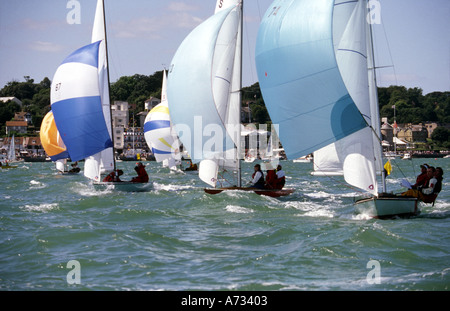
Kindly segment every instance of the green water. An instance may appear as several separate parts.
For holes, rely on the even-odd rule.
[[[106,190],[97,192],[83,175],[73,176],[58,176],[51,163],[20,163],[18,169],[0,170],[0,290],[238,290],[242,291],[271,290],[374,290],[378,291],[431,290],[448,290],[450,285],[450,196],[448,179],[450,159],[414,159],[410,161],[394,160],[394,173],[387,179],[390,191],[401,192],[400,179],[406,176],[412,182],[419,173],[419,164],[426,162],[444,169],[443,189],[434,206],[421,204],[421,216],[410,219],[376,220],[357,214],[352,199],[360,193],[345,184],[341,178],[311,177],[312,164],[283,161],[282,165],[288,176],[287,185],[297,191],[291,196],[278,199],[240,192],[229,192],[210,196],[203,192],[204,183],[200,181],[195,173],[172,174],[155,162],[146,162],[153,189],[144,193],[125,193]],[[134,162],[122,162],[117,165],[125,171],[124,181],[132,177]],[[249,180],[253,164],[244,163],[244,180]],[[367,265],[372,259],[379,263],[379,269]],[[66,265],[72,260],[79,262],[79,268]],[[69,276],[80,276],[76,283]]]

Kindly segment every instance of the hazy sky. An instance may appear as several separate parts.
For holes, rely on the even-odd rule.
[[[55,71],[64,58],[78,48],[90,42],[96,0],[0,0],[0,88],[11,80],[24,81],[24,76],[30,76],[38,83],[45,77],[52,80]],[[381,25],[374,25],[377,62],[377,66],[391,66],[378,71],[378,86],[386,86],[394,84],[423,88],[424,94],[435,91],[450,91],[450,0],[379,0],[381,11]],[[216,0],[190,0],[182,1],[160,0],[106,0],[107,29],[110,58],[110,73],[112,83],[121,76],[137,74],[150,75],[169,66],[176,49],[189,32],[213,13]],[[244,60],[243,85],[248,86],[258,81],[254,61],[254,49],[258,26],[262,17],[273,0],[246,0],[244,10],[245,19],[244,42]],[[80,3],[80,23],[70,24],[66,17],[72,17],[73,7],[66,7],[71,1]]]

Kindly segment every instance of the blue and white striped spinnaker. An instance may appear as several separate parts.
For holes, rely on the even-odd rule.
[[[52,84],[51,97],[52,108],[56,124],[73,162],[85,158],[84,175],[95,181],[102,181],[102,175],[114,170],[115,164],[113,154],[113,146],[111,124],[111,117],[107,63],[107,57],[106,36],[104,18],[103,0],[98,0],[94,22],[91,43],[79,49],[66,58],[56,71]]]
[[[105,121],[102,106],[101,88],[99,86],[99,77],[98,73],[99,59],[99,47],[103,42],[99,41],[80,48],[67,57],[58,68],[53,79],[51,93],[51,105],[56,125],[71,157],[72,161],[78,161],[102,151],[113,146],[112,140]]]

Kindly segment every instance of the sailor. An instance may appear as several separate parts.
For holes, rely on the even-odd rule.
[[[123,171],[118,169],[108,174],[103,180],[103,182],[121,182],[119,176],[123,175]]]
[[[192,160],[189,159],[188,162],[189,160],[189,164],[190,166],[184,170],[188,171],[197,171],[198,169],[198,167],[196,163],[195,165],[192,161]]]
[[[263,171],[262,173],[260,164],[256,164],[254,167],[254,172],[252,176],[251,187],[260,189],[264,189],[265,181]]]
[[[277,166],[277,170],[276,174],[277,176],[276,187],[274,188],[278,189],[282,189],[284,187],[285,183],[285,173],[282,169],[282,166],[280,165]]]
[[[71,163],[72,169],[69,170],[69,173],[76,173],[80,172],[81,169],[78,167],[78,163],[77,161],[75,162],[72,164]]]
[[[402,196],[411,197],[415,197],[424,202],[425,203],[433,203],[438,195],[442,188],[443,171],[440,167],[436,169],[430,166],[427,170],[428,180],[422,187],[418,187],[418,189],[410,189],[402,194]]]
[[[276,187],[277,180],[276,171],[275,169],[269,169],[265,172],[267,172],[266,177],[266,181],[265,188],[268,189],[275,189]]]
[[[131,180],[131,182],[140,182],[145,183],[149,181],[149,177],[145,169],[145,167],[141,162],[137,162],[136,165],[136,167],[134,168],[138,175],[137,177],[133,177]]]
[[[424,186],[427,182],[428,182],[429,178],[427,174],[427,170],[429,167],[429,165],[427,164],[422,164],[424,165],[420,165],[421,170],[421,174],[418,175],[416,179],[416,183],[410,187],[413,189],[417,189]]]

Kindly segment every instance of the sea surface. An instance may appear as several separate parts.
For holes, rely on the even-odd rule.
[[[413,183],[420,170],[418,166],[424,162],[444,169],[443,189],[434,205],[421,205],[421,216],[408,219],[378,220],[356,213],[353,203],[359,191],[346,185],[341,177],[311,177],[312,163],[280,162],[287,175],[287,186],[296,190],[293,195],[281,198],[264,197],[252,193],[232,191],[214,195],[204,194],[205,185],[194,172],[172,173],[157,162],[145,162],[152,186],[150,192],[128,193],[109,190],[95,191],[92,184],[81,174],[73,176],[58,175],[52,163],[19,163],[16,169],[0,170],[0,291],[82,291],[86,290],[101,291],[298,291],[424,291],[450,290],[450,159],[423,159],[403,160],[392,160],[393,172],[388,178],[388,190],[398,193],[406,190],[400,186],[400,179],[406,178]],[[135,162],[119,162],[117,167],[124,170],[123,180],[132,179]],[[255,163],[243,163],[243,181],[249,181]]]

